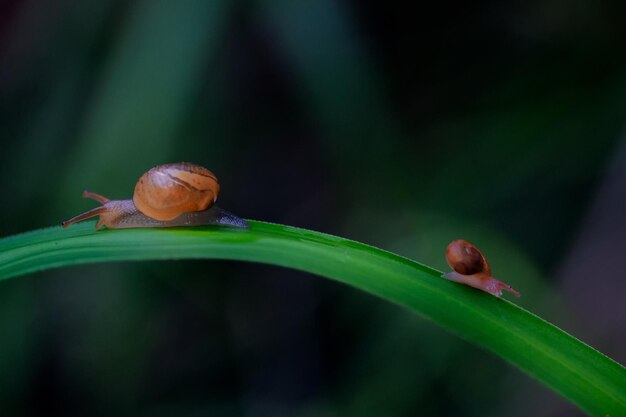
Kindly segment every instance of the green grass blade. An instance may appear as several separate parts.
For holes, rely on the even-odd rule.
[[[250,221],[250,230],[205,227],[191,228],[107,230],[96,232],[93,223],[84,223],[65,229],[54,227],[0,239],[0,280],[50,268],[88,263],[133,260],[212,258],[259,262],[297,269],[337,280],[403,306],[478,345],[490,350],[544,383],[592,415],[626,416],[626,369],[610,359],[549,323],[510,302],[441,279],[438,271],[397,255],[353,241],[312,231],[274,224]]]

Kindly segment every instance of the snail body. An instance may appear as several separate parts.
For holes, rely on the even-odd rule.
[[[99,220],[96,226],[97,230],[104,226],[111,229],[188,226],[205,225],[220,225],[244,228],[248,227],[246,221],[214,205],[220,190],[219,182],[213,173],[201,166],[189,163],[177,163],[156,166],[140,177],[135,187],[133,200],[111,200],[101,195],[87,191],[83,192],[83,197],[91,198],[101,203],[102,205],[72,218],[62,223],[63,227],[67,227],[71,224],[97,216]]]
[[[453,270],[441,276],[449,280],[467,285],[489,293],[497,297],[501,296],[503,290],[508,291],[519,297],[520,293],[507,284],[492,277],[492,271],[486,259],[476,246],[465,240],[460,239],[452,241],[447,247],[446,252],[446,261]]]

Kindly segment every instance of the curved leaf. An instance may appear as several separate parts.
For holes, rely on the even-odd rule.
[[[626,416],[626,369],[587,345],[531,313],[505,300],[440,279],[441,272],[397,255],[353,241],[312,231],[274,224],[250,221],[250,230],[212,227],[160,229],[94,230],[93,223],[84,223],[65,229],[54,227],[0,239],[0,280],[48,268],[88,263],[133,260],[212,258],[259,262],[297,269],[337,280],[408,308],[466,339],[495,353],[555,390],[592,415]]]

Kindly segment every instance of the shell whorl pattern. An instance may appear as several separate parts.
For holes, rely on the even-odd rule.
[[[211,207],[217,199],[220,188],[217,178],[212,172],[203,167],[190,163],[173,163],[154,167],[140,177],[136,185],[133,198],[134,204],[140,212],[151,218],[164,221],[174,219],[183,213],[201,211]]]
[[[472,244],[465,240],[459,239],[451,242],[446,249],[446,259],[449,266],[455,271],[463,275],[471,275],[479,273],[484,273],[491,276],[491,269],[482,253]]]

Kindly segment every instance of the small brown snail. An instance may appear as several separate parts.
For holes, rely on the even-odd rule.
[[[83,197],[91,198],[101,203],[102,205],[72,218],[62,223],[64,228],[74,223],[100,215],[96,228],[104,226],[111,229],[165,227],[207,225],[220,225],[244,228],[248,227],[246,221],[213,205],[219,194],[220,187],[216,176],[206,168],[190,163],[174,163],[156,166],[141,176],[136,185],[133,200],[111,200],[98,194],[87,191],[83,191]]]
[[[491,269],[483,254],[471,243],[465,240],[460,239],[452,241],[447,247],[446,252],[446,261],[453,270],[441,276],[446,279],[468,285],[489,293],[500,298],[503,290],[509,291],[519,297],[520,293],[508,285],[492,277]]]

